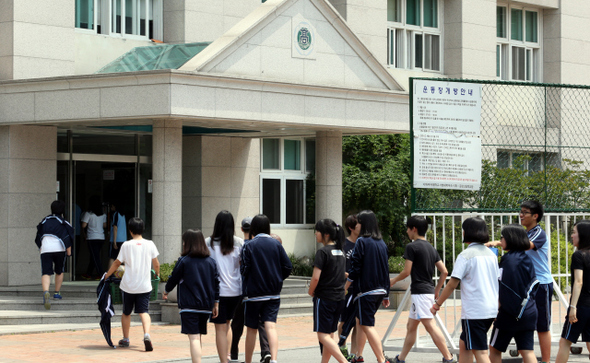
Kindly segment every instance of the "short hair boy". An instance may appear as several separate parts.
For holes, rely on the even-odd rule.
[[[535,301],[538,313],[536,328],[541,352],[542,362],[549,362],[551,350],[551,334],[550,330],[551,320],[551,305],[553,294],[553,279],[549,262],[549,245],[546,233],[538,224],[541,220],[544,214],[543,206],[538,201],[524,201],[521,205],[521,209],[519,214],[520,220],[520,224],[525,227],[530,243],[530,249],[526,252],[533,262],[537,278],[540,282]]]
[[[124,242],[118,256],[104,277],[105,280],[112,275],[121,264],[125,264],[125,271],[120,286],[123,297],[123,311],[121,319],[123,338],[119,342],[119,347],[130,347],[129,334],[131,318],[130,315],[135,306],[135,313],[139,314],[141,319],[144,333],[144,343],[146,351],[152,351],[153,347],[150,336],[151,320],[149,314],[149,298],[152,290],[151,279],[151,273],[152,267],[158,277],[160,270],[160,265],[157,257],[159,253],[153,241],[144,239],[142,235],[144,231],[144,223],[142,219],[135,217],[128,222],[128,229],[133,239]]]
[[[454,361],[452,354],[448,350],[444,336],[434,321],[434,316],[430,311],[431,306],[439,294],[440,290],[446,279],[448,272],[437,251],[425,238],[428,227],[428,221],[423,216],[411,216],[407,222],[407,234],[412,242],[407,245],[403,256],[406,260],[404,270],[396,277],[391,279],[391,286],[411,275],[411,297],[412,305],[410,311],[405,341],[401,353],[394,358],[393,362],[404,362],[407,355],[416,341],[418,325],[422,323],[438,348],[443,355],[443,363]],[[432,280],[435,266],[441,273],[436,288]]]

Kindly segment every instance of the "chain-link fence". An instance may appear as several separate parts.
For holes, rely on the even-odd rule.
[[[412,212],[500,212],[517,211],[523,200],[537,200],[543,204],[547,212],[590,212],[590,122],[590,87],[564,85],[437,79],[435,81],[470,83],[482,85],[480,134],[482,155],[481,164],[481,188],[475,191],[412,188]],[[414,118],[410,116],[412,129]]]

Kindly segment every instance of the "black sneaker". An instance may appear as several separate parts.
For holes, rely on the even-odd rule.
[[[130,344],[129,340],[125,339],[121,339],[120,341],[119,339],[118,346],[121,347],[129,347],[130,345]]]
[[[266,352],[266,353],[262,355],[260,362],[263,363],[270,363],[271,359],[271,354],[268,352]]]
[[[357,356],[359,357],[354,357],[351,361],[351,363],[364,363],[364,358],[361,356]]]
[[[144,341],[145,349],[147,351],[153,351],[153,346],[151,341],[149,337],[145,337],[143,341]]]

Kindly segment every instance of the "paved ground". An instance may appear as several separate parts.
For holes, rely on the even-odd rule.
[[[141,327],[136,325],[131,328],[131,347],[114,349],[107,346],[100,329],[71,330],[31,334],[33,333],[13,334],[0,336],[0,362],[107,362],[190,362],[190,356],[187,337],[181,334],[179,325],[152,325],[152,338],[154,345],[154,352],[144,352]],[[277,326],[279,337],[279,361],[284,362],[320,362],[320,358],[316,335],[312,331],[312,318],[309,316],[280,318]],[[203,363],[212,363],[220,361],[216,355],[214,330],[210,324],[209,334],[203,337]],[[441,353],[412,352],[409,356],[407,362],[441,362]],[[406,312],[401,317],[388,345],[401,346],[401,340],[405,334]],[[394,315],[394,311],[379,311],[377,315],[377,329],[383,336]],[[586,351],[583,355],[571,356],[571,362],[588,362],[588,355]],[[365,351],[366,362],[376,362],[367,344]],[[120,338],[120,325],[116,324],[113,329],[114,341]],[[395,356],[399,350],[396,349],[386,355]],[[553,351],[553,357],[557,351],[556,346]],[[241,350],[243,353],[243,338]]]

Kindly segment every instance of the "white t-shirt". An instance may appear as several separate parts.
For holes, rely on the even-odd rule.
[[[462,306],[461,315],[461,319],[484,319],[495,318],[498,313],[498,294],[499,286],[498,279],[499,273],[498,260],[496,255],[491,250],[480,243],[471,243],[457,258],[451,276],[461,280],[461,302]]]
[[[152,240],[141,239],[131,240],[124,242],[116,259],[125,264],[125,271],[120,286],[121,290],[128,293],[137,294],[152,292],[151,280],[152,260],[160,254]]]
[[[105,240],[104,227],[103,227],[106,222],[107,217],[105,213],[99,216],[90,211],[82,215],[81,222],[88,223],[87,230],[87,240]]]
[[[210,251],[212,257],[217,263],[220,282],[219,288],[221,297],[231,297],[240,296],[242,292],[242,280],[240,272],[240,256],[244,241],[240,238],[234,235],[234,247],[233,252],[223,256],[218,240],[214,240],[213,243],[214,249],[211,245],[211,237],[206,238],[206,243]]]
[[[47,253],[59,252],[63,252],[65,251],[64,244],[56,237],[46,235],[48,236],[43,237],[41,246],[40,250],[40,254]]]

